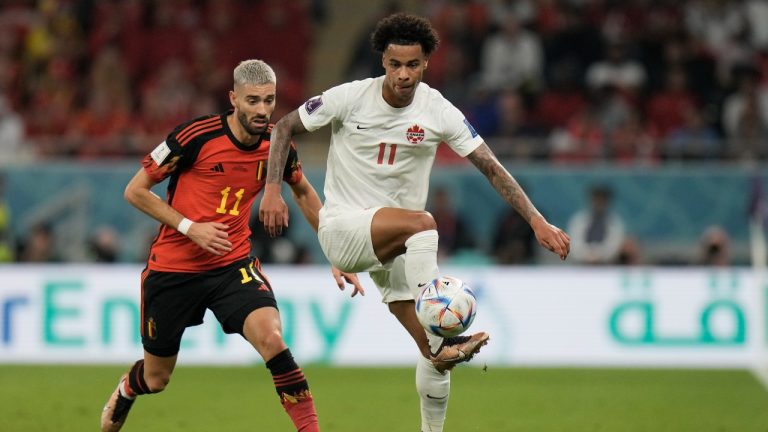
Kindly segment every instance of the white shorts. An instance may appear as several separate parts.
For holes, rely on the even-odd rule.
[[[358,211],[349,211],[342,214],[326,217],[321,211],[318,232],[318,239],[324,253],[332,265],[346,272],[357,272],[368,271],[372,279],[379,289],[384,303],[395,301],[414,300],[414,294],[410,292],[405,276],[404,263],[404,255],[396,257],[391,263],[383,264],[379,261],[374,252],[371,235],[371,225],[374,214],[382,207],[375,207]]]

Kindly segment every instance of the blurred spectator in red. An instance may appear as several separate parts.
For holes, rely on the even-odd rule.
[[[101,50],[92,63],[88,83],[87,101],[84,107],[74,114],[68,130],[68,139],[73,142],[73,152],[76,156],[85,158],[104,157],[118,157],[134,153],[125,146],[125,136],[129,133],[132,119],[133,103],[128,74],[119,52],[113,46],[107,46]]]
[[[608,135],[607,146],[607,152],[610,158],[615,162],[622,165],[633,164],[645,164],[645,165],[658,163],[659,157],[657,146],[657,142],[648,131],[643,121],[639,112],[632,108],[625,119]]]
[[[679,67],[675,67],[668,70],[664,89],[652,95],[648,100],[646,113],[649,125],[652,131],[659,137],[663,139],[673,130],[680,128],[685,122],[684,114],[697,105],[693,95],[687,90],[687,79],[684,71]]]
[[[555,162],[586,162],[592,159],[601,159],[604,153],[605,132],[602,127],[599,115],[599,103],[595,98],[591,98],[589,103],[570,119],[564,128],[555,128],[548,137],[551,159]]]
[[[427,74],[430,85],[439,89],[445,81],[445,76],[449,74],[456,75],[458,71],[451,71],[455,66],[453,62],[459,55],[464,58],[460,66],[467,79],[472,71],[477,71],[480,60],[481,47],[489,29],[489,20],[486,2],[477,0],[450,0],[434,2],[435,6],[429,13],[432,22],[440,37],[440,47],[431,55]]]
[[[535,108],[534,121],[546,130],[565,127],[568,121],[585,108],[586,100],[583,90],[579,85],[578,67],[574,62],[567,60],[554,64],[549,85],[539,96]]]

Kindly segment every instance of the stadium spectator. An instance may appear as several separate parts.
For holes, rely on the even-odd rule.
[[[229,95],[233,110],[220,115],[208,115],[180,125],[154,150],[143,159],[142,166],[124,190],[126,200],[161,223],[160,232],[151,247],[142,282],[142,340],[144,355],[120,380],[107,402],[101,417],[102,432],[115,432],[121,429],[137,396],[160,392],[166,388],[175,367],[183,333],[187,327],[200,324],[206,309],[212,310],[226,333],[238,333],[251,343],[264,360],[273,377],[275,388],[283,406],[299,432],[319,432],[313,399],[306,380],[284,341],[275,297],[257,258],[250,258],[248,221],[254,199],[263,186],[261,167],[267,163],[271,127],[269,123],[276,99],[276,77],[271,67],[259,60],[247,60],[234,69],[234,86]],[[290,183],[297,205],[316,230],[321,203],[314,189],[303,176],[297,155],[295,150],[281,170],[281,178]],[[168,202],[162,201],[150,188],[170,176]],[[343,274],[349,280],[359,286],[355,275]]]
[[[590,65],[586,73],[586,82],[589,88],[597,90],[609,87],[618,90],[619,94],[626,98],[632,103],[636,100],[646,81],[646,72],[642,65],[629,57],[628,46],[622,42],[611,41],[607,44],[604,58]]]
[[[482,60],[480,72],[484,84],[492,90],[497,91],[506,88],[521,89],[529,91],[539,90],[543,59],[542,45],[538,35],[523,28],[515,14],[510,12],[504,19],[501,30],[485,39],[482,49]]]
[[[722,267],[731,265],[730,240],[730,235],[720,226],[714,225],[707,228],[702,234],[700,241],[700,250],[699,261],[700,265]]]
[[[491,249],[492,256],[497,264],[504,265],[511,265],[532,264],[535,256],[535,247],[536,239],[535,234],[528,223],[515,210],[507,209],[500,216],[497,221],[492,240]]]
[[[119,235],[113,227],[109,226],[102,226],[92,233],[89,243],[89,253],[91,261],[102,263],[113,263],[117,262],[120,254],[120,240]]]
[[[24,144],[24,124],[21,116],[14,112],[8,99],[0,92],[0,157],[1,165],[30,159],[29,150]]]
[[[738,82],[737,90],[725,99],[722,112],[722,124],[729,142],[728,154],[741,159],[755,159],[768,157],[768,114],[768,86],[759,86],[760,78],[759,71],[751,67],[737,69],[736,73]]]
[[[627,235],[619,248],[616,264],[624,266],[637,266],[643,264],[643,259],[640,242],[634,236]]]
[[[415,341],[420,353],[416,369],[416,383],[422,410],[421,430],[443,430],[450,384],[449,371],[458,363],[470,360],[489,339],[487,332],[444,339],[427,333],[417,320],[413,301],[421,288],[439,277],[437,262],[439,236],[435,219],[424,210],[428,192],[428,178],[438,145],[443,141],[459,155],[468,159],[484,174],[508,204],[523,215],[535,231],[540,244],[564,259],[568,254],[569,236],[542,217],[514,179],[504,168],[458,109],[421,81],[438,44],[438,35],[428,20],[413,15],[395,14],[381,20],[371,38],[373,48],[382,54],[382,64],[386,72],[384,76],[342,84],[314,97],[279,121],[275,127],[264,194],[260,207],[260,217],[271,235],[277,235],[287,223],[287,208],[280,194],[280,175],[289,152],[291,137],[333,123],[325,185],[325,202],[320,214],[319,242],[330,262],[347,271],[368,271],[381,292],[383,301]],[[338,283],[342,289],[345,283],[339,278]]]
[[[449,257],[464,249],[472,249],[475,245],[470,225],[466,223],[464,219],[456,209],[454,204],[451,199],[448,189],[441,187],[435,189],[431,197],[427,209],[434,218],[437,226],[437,230],[440,234],[438,242],[438,259],[444,259]]]
[[[488,143],[494,150],[498,158],[502,160],[514,160],[545,159],[549,156],[547,147],[543,139],[544,135],[531,119],[525,101],[518,91],[511,89],[505,89],[496,96],[495,112],[492,118],[494,122],[494,128],[488,131]]]
[[[685,113],[685,124],[681,127],[674,130],[670,133],[664,143],[663,154],[665,158],[677,160],[687,160],[706,159],[713,160],[721,156],[723,150],[721,141],[715,129],[709,125],[702,112],[697,107],[693,107]]]
[[[680,66],[668,69],[664,89],[651,95],[647,104],[646,114],[649,126],[655,135],[662,139],[666,138],[670,132],[683,126],[685,122],[685,113],[697,105],[696,100],[687,87],[687,78],[683,69]]]
[[[607,135],[606,153],[611,160],[620,165],[652,165],[658,163],[660,159],[658,148],[658,142],[648,130],[639,112],[633,108],[630,108],[628,114],[617,126],[614,130]]]
[[[573,215],[568,224],[568,230],[572,239],[572,255],[575,262],[585,264],[596,265],[614,264],[619,260],[620,248],[625,239],[625,226],[622,218],[611,209],[613,196],[612,192],[607,186],[596,185],[589,188],[588,199],[588,205]]]
[[[58,252],[53,227],[45,223],[40,223],[31,227],[26,235],[17,246],[16,256],[18,262],[37,263],[42,263],[61,262]]]

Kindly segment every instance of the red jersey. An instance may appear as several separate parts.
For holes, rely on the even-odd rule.
[[[203,117],[181,125],[168,135],[167,139],[142,160],[142,164],[145,170],[154,181],[159,182],[170,176],[167,192],[167,203],[193,222],[218,222],[228,225],[228,239],[232,244],[232,250],[224,255],[218,256],[207,252],[174,228],[162,225],[150,249],[148,267],[152,270],[171,272],[200,272],[224,266],[248,256],[250,251],[250,233],[249,222],[251,210],[255,197],[264,188],[272,125],[261,136],[258,143],[249,147],[242,144],[235,138],[227,123],[227,116],[231,112]],[[302,178],[302,171],[295,147],[292,143],[283,178],[289,184],[297,184]]]

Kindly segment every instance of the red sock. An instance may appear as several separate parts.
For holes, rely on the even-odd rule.
[[[316,413],[312,396],[308,389],[297,396],[292,396],[284,393],[281,398],[283,407],[293,422],[298,432],[319,432],[318,418]]]

